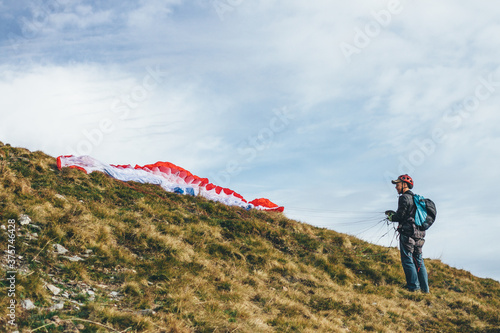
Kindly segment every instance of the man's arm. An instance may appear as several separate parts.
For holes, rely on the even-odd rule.
[[[399,197],[398,204],[398,208],[396,212],[392,217],[392,221],[395,222],[406,222],[406,221],[410,215],[411,204],[412,196],[407,194],[404,194]]]

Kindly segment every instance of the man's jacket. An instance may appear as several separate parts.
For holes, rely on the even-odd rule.
[[[398,204],[398,208],[396,212],[392,217],[392,222],[399,222],[398,230],[401,234],[417,239],[423,239],[425,236],[425,231],[419,230],[415,223],[414,217],[415,217],[416,208],[414,203],[413,194],[414,193],[409,190],[399,196]]]

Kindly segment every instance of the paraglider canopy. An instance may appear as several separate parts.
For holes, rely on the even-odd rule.
[[[110,165],[102,163],[89,156],[79,156],[67,155],[57,157],[57,164],[59,169],[66,167],[75,168],[83,171],[89,173],[96,171],[103,172],[116,179],[124,181],[135,181],[141,183],[147,183],[160,185],[164,190],[180,194],[195,195],[199,195],[211,200],[223,203],[232,206],[238,206],[248,209],[254,208],[261,210],[276,211],[283,212],[285,208],[279,206],[268,199],[263,198],[255,199],[249,202],[243,198],[243,196],[230,189],[226,188],[210,183],[208,179],[199,177],[193,174],[187,170],[169,162],[159,162],[142,166],[137,165],[133,167],[130,165]]]

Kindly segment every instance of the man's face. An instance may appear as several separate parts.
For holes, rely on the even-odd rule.
[[[395,187],[399,195],[401,192],[402,194],[403,184],[402,182],[398,182]]]

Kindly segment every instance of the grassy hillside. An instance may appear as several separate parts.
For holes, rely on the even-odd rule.
[[[500,332],[500,284],[494,280],[478,278],[465,271],[452,268],[436,260],[426,260],[432,294],[410,293],[403,289],[404,279],[397,249],[373,245],[347,235],[290,220],[280,214],[229,207],[200,198],[167,193],[157,186],[116,181],[101,173],[86,174],[74,169],[57,170],[55,158],[0,143],[0,221],[4,227],[0,230],[1,260],[0,325],[8,331],[14,330],[8,323],[11,312],[9,290],[12,286],[9,273],[15,265],[15,321],[20,332],[408,332]],[[8,257],[8,244],[15,244],[15,257]],[[17,227],[14,234],[9,222]]]

